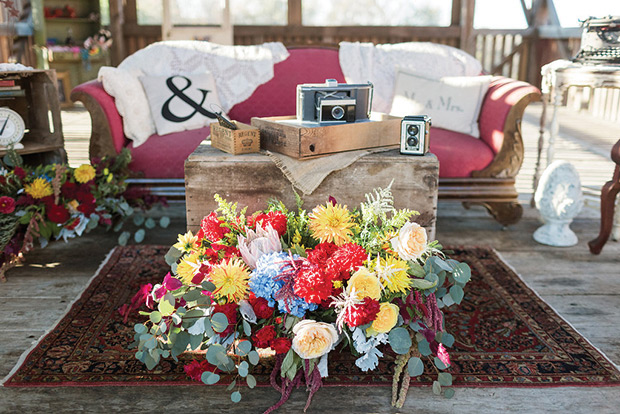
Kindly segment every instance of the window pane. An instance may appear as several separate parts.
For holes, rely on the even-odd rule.
[[[305,26],[355,26],[359,25],[376,26],[449,26],[451,21],[451,12],[452,0],[418,0],[414,3],[410,0],[341,0],[330,2],[315,0],[302,0],[302,21]]]
[[[223,0],[170,0],[170,8],[172,25],[220,25],[222,20]],[[136,3],[138,24],[143,25],[161,25],[162,21],[163,9],[162,1],[146,0],[137,0]]]
[[[528,27],[524,12],[520,0],[504,0],[500,1],[494,0],[476,0],[474,18],[474,28],[481,29],[523,29]]]
[[[590,0],[586,1],[578,0],[563,0],[554,2],[560,23],[564,27],[580,27],[580,22],[590,17],[602,18],[610,15],[615,16],[620,16],[620,2],[608,0]]]
[[[109,9],[109,1],[107,0],[101,0],[99,1],[100,7],[101,25],[104,26],[109,26],[110,22]]]
[[[288,4],[287,0],[265,0],[259,1],[237,0],[231,0],[230,3],[232,22],[236,25],[287,25],[287,16]]]

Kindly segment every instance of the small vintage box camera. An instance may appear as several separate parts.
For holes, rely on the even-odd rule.
[[[354,122],[368,119],[370,115],[373,85],[371,83],[365,84],[339,84],[335,79],[327,79],[324,84],[302,84],[297,86],[297,93],[296,116],[298,121],[303,122],[334,123]]]
[[[421,115],[419,116],[408,116],[404,117],[401,123],[400,153],[408,155],[423,155],[429,151],[429,134],[431,123],[431,118],[426,115]]]

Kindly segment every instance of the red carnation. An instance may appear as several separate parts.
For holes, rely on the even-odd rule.
[[[276,334],[275,329],[273,325],[267,325],[256,332],[252,337],[254,344],[255,348],[267,348],[270,346],[270,342],[275,338]]]
[[[216,372],[216,367],[205,360],[199,361],[193,359],[190,363],[184,366],[184,370],[187,375],[192,379],[196,381],[201,381],[202,372],[203,373],[207,371],[212,372]]]
[[[216,242],[221,240],[228,231],[228,230],[218,218],[215,212],[213,212],[201,219],[201,227],[197,235],[199,240],[206,238],[212,242]]]
[[[61,224],[66,222],[70,218],[70,214],[68,210],[64,206],[60,206],[55,204],[51,204],[53,205],[48,206],[47,213],[49,220],[55,223]]]
[[[305,300],[309,303],[320,303],[331,295],[333,285],[330,278],[323,272],[321,268],[316,265],[306,261],[301,267],[295,280],[294,285],[294,293]]]
[[[363,303],[350,307],[348,312],[346,312],[345,321],[349,327],[353,328],[359,326],[372,322],[376,317],[380,309],[380,305],[378,301],[369,297],[365,297]]]
[[[15,210],[15,206],[16,204],[14,199],[10,197],[6,196],[2,196],[1,198],[0,196],[0,213],[6,214],[10,214],[11,213]]]
[[[228,327],[224,331],[220,333],[220,336],[224,337],[229,335],[233,333],[237,322],[237,304],[233,303],[222,304],[224,305],[215,304],[214,307],[213,314],[217,313],[221,313],[225,314],[228,320]]]
[[[256,224],[260,223],[263,228],[267,227],[267,225],[271,225],[272,228],[277,231],[280,236],[282,236],[286,233],[287,229],[287,218],[282,212],[278,211],[273,211],[266,213],[261,213],[248,217],[248,227],[254,228]]]
[[[24,169],[20,167],[15,167],[13,171],[16,176],[23,180],[26,176],[26,173]]]
[[[335,252],[330,257],[327,262],[327,272],[333,274],[336,279],[348,279],[352,272],[356,271],[363,263],[367,259],[367,254],[364,248],[354,243],[347,243],[342,246]]]
[[[276,353],[277,354],[285,354],[290,350],[292,342],[290,338],[282,337],[281,338],[277,338],[271,341],[271,345],[270,346]]]
[[[268,305],[268,301],[264,298],[260,297],[250,298],[249,302],[254,310],[255,314],[258,319],[266,319],[270,318],[273,314],[273,308]]]
[[[328,259],[338,248],[334,243],[328,242],[330,243],[321,243],[316,246],[313,250],[307,250],[307,257],[309,261],[321,267],[325,267]]]

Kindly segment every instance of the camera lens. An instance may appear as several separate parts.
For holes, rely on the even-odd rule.
[[[417,135],[419,131],[419,129],[417,125],[409,125],[407,129],[407,131],[409,135]]]
[[[333,118],[338,120],[342,119],[345,113],[344,109],[340,106],[334,106],[331,111],[331,114]]]
[[[407,145],[410,147],[417,147],[418,143],[418,138],[414,136],[410,136],[407,140]]]

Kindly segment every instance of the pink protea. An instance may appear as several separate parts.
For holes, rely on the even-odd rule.
[[[282,250],[279,233],[268,224],[264,230],[260,224],[256,224],[256,231],[247,228],[247,237],[240,235],[238,237],[238,248],[245,262],[251,269],[255,269],[257,260],[263,255],[268,253],[279,252]]]

